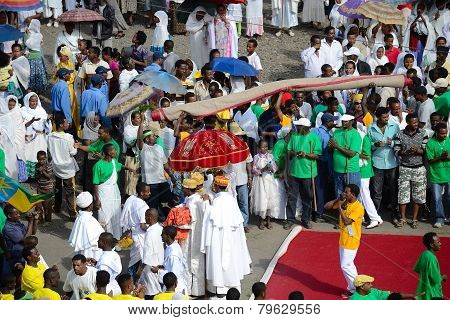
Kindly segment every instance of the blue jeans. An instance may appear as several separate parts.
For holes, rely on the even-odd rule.
[[[328,179],[333,176],[333,172],[329,170],[329,166],[328,166],[327,162],[321,161],[317,161],[318,169],[318,174],[316,178],[316,188],[317,212],[320,216],[324,211],[324,204],[328,201],[334,198],[331,191],[329,187]]]
[[[134,279],[136,278],[136,274],[141,263],[141,261],[138,261],[138,262],[128,268],[127,273],[132,276],[133,282],[137,281],[139,279]]]
[[[249,206],[248,201],[249,193],[248,186],[249,185],[245,184],[240,186],[236,186],[237,197],[238,205],[241,211],[244,221],[244,226],[248,226],[249,216]]]
[[[360,187],[361,183],[361,181],[360,172],[346,173],[342,173],[334,172],[334,185],[335,193],[336,197],[339,197],[343,192],[347,184],[354,184]]]
[[[432,196],[435,208],[436,216],[436,223],[444,224],[444,219],[449,217],[450,205],[450,183],[444,183],[442,184],[431,184]],[[446,207],[447,211],[444,210],[444,207]],[[444,194],[443,191],[444,187],[445,189]]]

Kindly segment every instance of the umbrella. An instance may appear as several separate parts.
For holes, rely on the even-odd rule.
[[[362,19],[366,18],[366,17],[358,12],[357,13],[357,8],[362,4],[367,1],[382,1],[380,0],[349,0],[344,3],[338,8],[338,12],[343,15],[350,18],[357,19]]]
[[[399,5],[411,3],[417,1],[415,0],[384,0],[383,2],[387,4],[394,5]]]
[[[68,11],[67,11],[60,15],[57,19],[58,22],[79,22],[77,23],[83,22],[102,21],[106,19],[101,15],[95,11],[82,8],[78,8]]]
[[[10,25],[4,24],[2,25],[0,25],[0,42],[10,41],[15,40],[22,38],[24,34],[17,29]]]
[[[249,149],[246,143],[228,131],[222,130],[204,130],[191,135],[183,140],[173,151],[169,160],[170,167],[176,171],[192,171],[198,167],[203,168],[210,168],[221,167],[231,163],[237,163],[247,160],[249,153]]]
[[[257,72],[255,68],[248,63],[244,61],[234,58],[224,57],[220,57],[212,60],[211,69],[215,71],[219,71],[230,74],[236,76],[257,76]]]
[[[40,0],[2,0],[0,3],[0,11],[26,11],[36,9],[42,7],[42,1]]]
[[[364,15],[365,17],[380,21],[382,23],[387,24],[402,25],[406,25],[407,19],[403,13],[394,5],[387,4],[382,2],[366,2],[357,7],[357,12]]]
[[[116,95],[114,99],[110,103],[106,113],[107,117],[117,117],[135,108],[151,98],[156,95],[159,96],[160,91],[156,90],[149,86],[138,83],[134,83],[126,90]]]
[[[144,71],[144,72],[135,77],[132,81],[135,82],[140,82],[154,88],[159,89],[165,92],[175,94],[186,94],[187,92],[186,88],[182,85],[178,79],[172,75],[166,72],[162,71]]]
[[[202,6],[210,16],[215,16],[216,12],[216,4],[206,0],[186,0],[182,3],[181,3],[177,10],[176,14],[179,22],[184,23],[186,23],[188,19],[190,13],[194,11],[198,6]]]

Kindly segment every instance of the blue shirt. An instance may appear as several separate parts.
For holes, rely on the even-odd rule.
[[[52,88],[51,93],[51,103],[53,112],[59,112],[63,113],[69,124],[72,123],[71,112],[71,101],[69,89],[67,84],[64,80],[60,79]]]
[[[81,107],[80,109],[81,117],[86,117],[88,113],[92,111],[100,115],[100,120],[102,124],[111,127],[111,121],[106,115],[106,111],[109,105],[108,99],[99,89],[95,88],[91,88],[84,91],[81,96]]]
[[[316,128],[312,128],[311,131],[312,132],[316,133],[319,137],[321,142],[322,149],[322,153],[319,157],[318,161],[326,162],[329,169],[329,172],[333,172],[333,153],[330,149],[328,145],[329,141],[332,137],[332,133],[330,129],[329,131],[324,125],[319,126],[321,127]]]
[[[108,99],[108,87],[107,82],[105,79],[102,83],[102,85],[100,89],[100,90]],[[89,86],[89,90],[90,89],[94,88],[92,84],[92,82]]]
[[[384,134],[381,131],[376,122],[368,127],[367,135],[371,142],[372,150],[372,157],[373,167],[380,169],[390,169],[398,167],[398,161],[393,149],[394,143],[394,138],[399,130],[399,126],[393,122],[389,121],[386,127]],[[376,147],[374,144],[381,141],[386,144],[382,147]],[[386,142],[389,137],[391,140],[391,144],[387,145]]]
[[[14,221],[6,221],[3,230],[3,236],[4,240],[12,259],[16,262],[21,260],[23,247],[22,240],[26,234],[27,230],[26,226],[22,223],[18,221],[12,222]]]
[[[152,64],[144,68],[144,71],[158,71],[162,69],[160,65],[155,63],[152,63]]]

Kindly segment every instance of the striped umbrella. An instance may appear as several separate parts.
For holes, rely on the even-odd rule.
[[[355,19],[362,19],[366,18],[365,16],[357,11],[358,7],[363,4],[369,1],[378,2],[383,1],[381,0],[349,0],[345,2],[343,2],[340,6],[338,10],[339,13],[347,17]]]
[[[364,15],[365,17],[373,19],[385,24],[406,25],[407,19],[403,13],[394,5],[387,4],[383,2],[369,2],[369,1],[360,5],[356,10],[360,14]]]
[[[95,11],[82,8],[78,8],[68,11],[67,11],[60,15],[57,19],[57,21],[64,23],[65,22],[79,22],[77,23],[83,22],[102,21],[106,19],[101,15]]]
[[[36,9],[42,7],[42,3],[41,0],[1,0],[0,3],[0,11],[14,11],[31,10]]]
[[[417,0],[384,0],[383,2],[387,4],[394,5],[396,6],[399,5],[407,4],[415,2]]]

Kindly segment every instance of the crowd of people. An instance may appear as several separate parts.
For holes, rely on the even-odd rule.
[[[251,231],[250,214],[257,216],[256,227],[269,233],[276,219],[288,230],[299,223],[306,229],[316,228],[313,223],[333,223],[340,231],[340,262],[352,299],[388,299],[389,293],[369,289],[374,278],[358,274],[353,262],[358,250],[365,213],[365,229],[376,228],[388,219],[398,228],[421,229],[420,219],[438,228],[448,228],[450,207],[449,71],[449,43],[450,11],[445,0],[421,1],[400,7],[408,17],[406,26],[387,25],[371,19],[353,20],[337,14],[338,2],[327,11],[328,1],[303,0],[302,23],[312,22],[324,35],[312,35],[309,47],[299,51],[306,78],[327,78],[375,75],[404,75],[409,85],[401,89],[372,85],[360,89],[312,91],[289,90],[211,115],[197,118],[184,111],[176,121],[153,121],[149,110],[137,108],[113,119],[106,115],[110,103],[118,93],[127,91],[134,77],[147,71],[170,72],[188,91],[185,95],[163,92],[156,102],[161,109],[242,92],[262,84],[265,57],[258,56],[258,42],[263,33],[263,0],[248,0],[246,8],[246,53],[237,50],[244,22],[241,5],[218,5],[216,15],[211,16],[204,7],[197,7],[183,24],[176,16],[180,1],[145,1],[145,11],[150,11],[147,28],[155,27],[150,41],[146,30],[136,32],[129,47],[113,48],[112,38],[122,38],[137,9],[136,0],[102,0],[78,3],[101,13],[106,20],[93,24],[91,40],[84,39],[72,22],[66,22],[57,37],[52,61],[57,71],[50,76],[45,65],[41,21],[58,28],[57,16],[77,5],[74,1],[44,1],[44,8],[16,13],[0,12],[0,23],[16,24],[25,37],[0,44],[0,172],[36,190],[38,194],[56,194],[27,213],[28,225],[22,224],[19,210],[6,203],[0,213],[2,296],[17,299],[185,299],[204,296],[230,299],[239,297],[242,279],[251,272],[251,259],[245,236]],[[170,165],[170,154],[183,140],[201,130],[227,130],[247,143],[250,153],[245,161],[220,167],[176,173]],[[60,295],[58,266],[49,267],[39,253],[36,233],[40,221],[51,223],[53,213],[63,213],[74,223],[68,240],[73,249],[72,265]],[[398,294],[389,298],[442,298],[442,280],[434,252],[440,249],[440,241],[434,233],[423,238],[428,253],[422,256],[414,270],[427,277],[429,261],[433,260],[433,289],[421,282],[415,295]],[[293,28],[299,24],[298,0],[273,1],[271,22],[280,38],[283,31],[294,37]],[[212,61],[219,57],[237,58],[254,67],[258,76],[236,76],[213,70]],[[172,35],[185,33],[189,37],[190,57],[181,60]],[[118,251],[130,247],[129,267],[123,268]],[[256,283],[253,287],[255,298],[265,298],[266,284]],[[291,299],[303,299],[301,292],[294,291]],[[47,107],[40,102],[47,95],[51,104]]]

